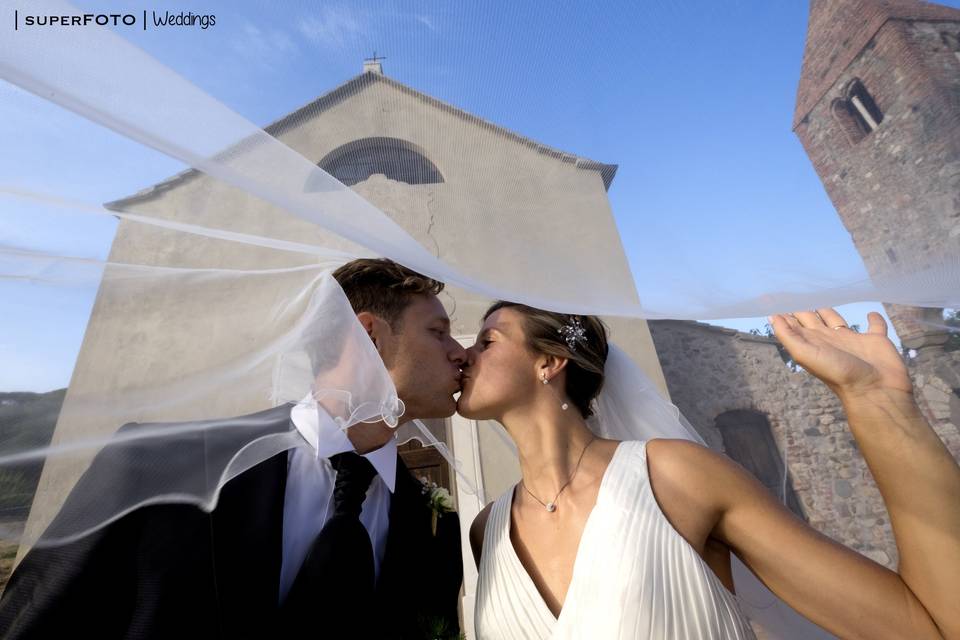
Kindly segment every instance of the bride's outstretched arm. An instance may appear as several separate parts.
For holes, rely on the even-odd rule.
[[[946,638],[960,638],[960,468],[921,413],[913,398],[911,381],[899,353],[887,337],[887,325],[880,314],[870,313],[868,330],[862,334],[847,328],[844,319],[831,308],[771,318],[776,336],[799,364],[827,384],[842,401],[852,432],[887,506],[900,557],[898,574],[911,594],[920,602]]]
[[[682,440],[652,440],[647,447],[652,489],[671,524],[699,551],[711,539],[724,543],[778,596],[808,618],[841,638],[960,638],[960,469],[914,404],[910,379],[895,347],[886,337],[886,324],[878,313],[870,317],[870,330],[862,335],[844,327],[843,319],[831,309],[772,318],[775,333],[797,362],[832,388],[843,401],[850,426],[888,508],[901,558],[898,572],[892,571],[817,532],[792,514],[750,474],[729,459],[695,443]]]

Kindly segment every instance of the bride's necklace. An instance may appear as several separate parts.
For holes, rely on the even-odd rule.
[[[576,474],[586,451],[596,438],[594,436],[587,444],[582,451],[574,469],[566,483],[560,489],[552,501],[545,503],[541,500],[528,489],[521,478],[521,485],[527,493],[545,508],[547,512],[555,512],[557,508],[557,501],[559,496],[572,481]]]

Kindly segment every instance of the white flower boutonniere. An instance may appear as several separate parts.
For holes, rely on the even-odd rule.
[[[435,482],[430,482],[426,477],[421,477],[420,480],[423,485],[422,492],[428,499],[428,503],[431,509],[431,527],[433,535],[436,536],[438,519],[442,514],[453,512],[453,504],[452,497],[446,488],[438,486]]]

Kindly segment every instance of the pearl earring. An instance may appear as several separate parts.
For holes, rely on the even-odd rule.
[[[549,382],[545,374],[541,374],[541,380],[544,385],[547,385]],[[561,407],[561,409],[565,411],[568,410],[569,406],[567,402],[562,402]]]

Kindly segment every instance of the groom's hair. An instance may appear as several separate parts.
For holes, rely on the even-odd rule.
[[[368,312],[381,318],[388,323],[394,333],[401,331],[402,326],[401,319],[404,310],[420,295],[438,295],[444,288],[444,283],[422,275],[388,259],[356,259],[342,266],[332,273],[344,291],[355,313]]]

